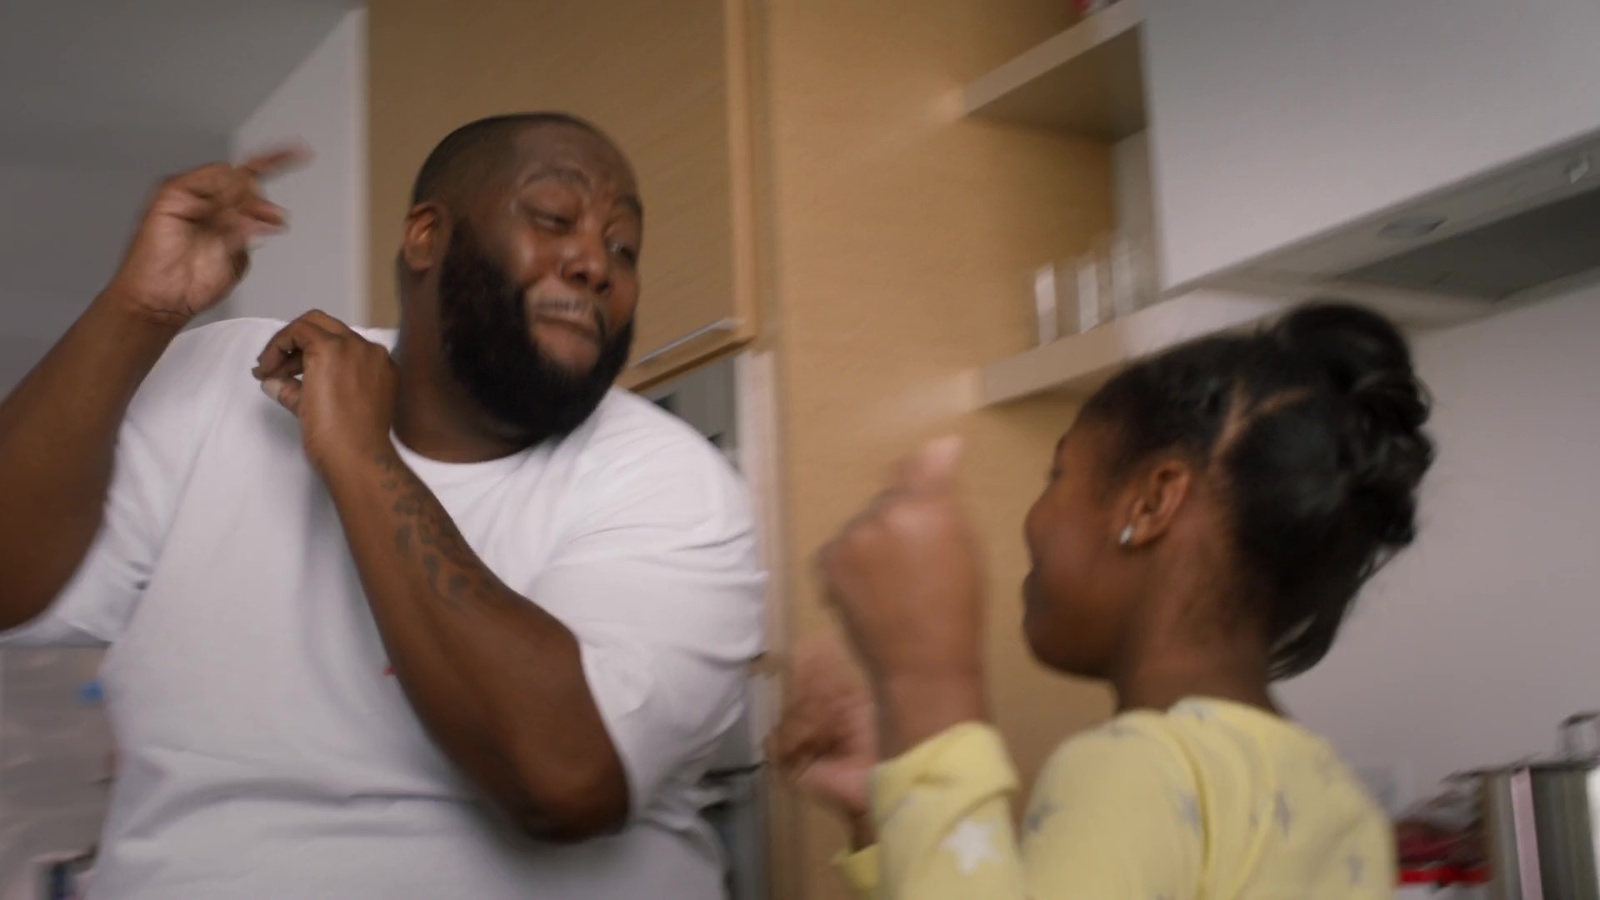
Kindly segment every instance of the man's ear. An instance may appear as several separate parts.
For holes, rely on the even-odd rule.
[[[1132,482],[1126,516],[1121,522],[1112,522],[1118,530],[1118,543],[1130,547],[1142,546],[1159,539],[1169,531],[1175,518],[1189,498],[1194,484],[1194,471],[1185,460],[1167,457],[1136,477]]]
[[[447,243],[450,224],[448,213],[436,202],[428,201],[412,206],[406,217],[400,253],[402,267],[414,274],[420,274],[438,266]]]

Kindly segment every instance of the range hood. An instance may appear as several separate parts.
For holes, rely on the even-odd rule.
[[[1408,293],[1493,302],[1600,268],[1600,137],[1591,137],[1538,155],[1267,256],[1229,274],[1283,282],[1322,283],[1359,296],[1363,291]]]

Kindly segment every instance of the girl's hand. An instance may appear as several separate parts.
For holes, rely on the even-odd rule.
[[[783,716],[767,743],[769,756],[782,774],[799,789],[845,817],[855,829],[857,844],[870,843],[870,774],[878,762],[876,711],[870,695],[846,653],[831,639],[812,642],[797,650],[788,683],[788,697]]]
[[[894,483],[821,552],[819,561],[826,588],[872,678],[880,709],[882,750],[893,756],[958,723],[984,718],[981,653],[982,607],[982,567],[967,517],[957,496],[955,480],[960,451],[959,440],[945,439],[931,443],[902,464]]]

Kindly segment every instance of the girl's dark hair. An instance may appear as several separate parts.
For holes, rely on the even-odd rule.
[[[1414,538],[1418,485],[1434,458],[1434,444],[1422,429],[1431,409],[1426,389],[1414,373],[1408,344],[1391,322],[1376,313],[1345,304],[1316,304],[1298,308],[1269,328],[1254,335],[1212,337],[1178,347],[1126,369],[1095,394],[1082,410],[1085,419],[1110,425],[1117,436],[1110,475],[1117,483],[1157,453],[1180,452],[1215,478],[1228,502],[1250,612],[1264,617],[1271,643],[1271,677],[1286,678],[1306,671],[1325,656],[1360,586]]]

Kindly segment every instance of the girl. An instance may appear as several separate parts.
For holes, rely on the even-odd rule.
[[[1018,835],[1007,810],[1016,781],[1000,737],[986,722],[980,650],[982,577],[969,528],[952,488],[958,445],[936,442],[906,464],[893,486],[821,553],[821,573],[871,682],[872,694],[836,690],[822,671],[795,682],[798,693],[773,739],[775,757],[799,784],[851,816],[863,841],[880,841],[842,864],[861,897],[986,900],[1389,897],[1395,883],[1392,835],[1383,816],[1324,741],[1286,718],[1275,704],[1269,683],[1304,672],[1324,658],[1361,584],[1415,536],[1416,490],[1434,455],[1424,424],[1429,406],[1403,338],[1387,320],[1356,307],[1303,307],[1260,335],[1211,337],[1127,368],[1091,398],[1058,447],[1048,485],[1024,524],[1033,567],[1024,584],[1026,637],[1036,658],[1060,672],[1110,681],[1119,713],[1109,724],[1065,742],[1044,769]],[[887,761],[875,769],[869,804],[866,775],[880,750]]]

